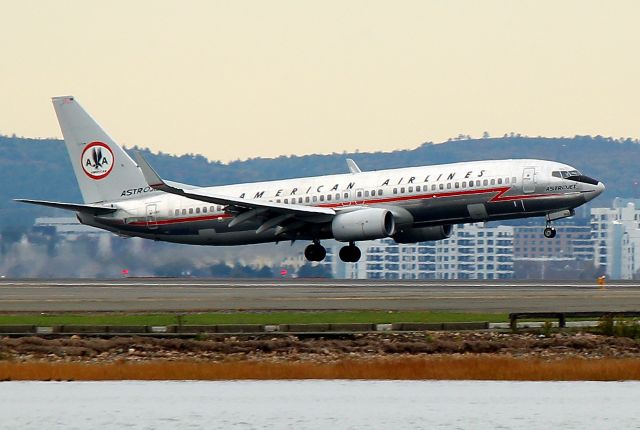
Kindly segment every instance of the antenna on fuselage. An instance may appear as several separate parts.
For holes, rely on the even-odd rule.
[[[358,166],[355,161],[349,158],[347,158],[346,161],[351,174],[361,173],[361,169]]]

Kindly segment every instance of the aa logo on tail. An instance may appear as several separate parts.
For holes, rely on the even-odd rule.
[[[86,146],[81,155],[81,165],[86,175],[92,179],[97,180],[102,179],[109,175],[114,165],[114,155],[110,148],[104,142],[92,142]]]

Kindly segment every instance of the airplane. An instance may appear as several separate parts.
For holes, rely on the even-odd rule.
[[[343,262],[356,262],[362,257],[356,242],[390,237],[400,244],[447,239],[452,234],[452,225],[531,217],[545,217],[544,237],[552,238],[557,234],[551,222],[573,215],[575,209],[601,194],[605,188],[604,184],[563,163],[533,159],[513,159],[474,161],[363,172],[352,159],[346,160],[350,173],[208,187],[198,187],[162,179],[138,151],[134,161],[79,104],[72,95],[52,98],[65,143],[84,202],[74,203],[21,199],[16,201],[75,211],[81,223],[110,231],[122,236],[198,245],[239,245],[286,241],[311,241],[303,253],[308,261],[321,261],[327,256],[321,240],[332,239],[345,243],[338,255]]]

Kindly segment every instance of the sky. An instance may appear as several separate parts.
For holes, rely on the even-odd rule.
[[[427,141],[441,142],[460,134],[480,137],[485,131],[494,137],[513,132],[531,136],[595,135],[640,138],[640,32],[636,31],[640,8],[639,1],[455,0],[430,1],[326,0],[167,1],[163,0],[59,1],[0,1],[2,20],[0,27],[0,134],[30,137],[62,137],[49,98],[58,95],[74,95],[116,141],[130,147],[136,145],[171,154],[199,153],[217,161],[299,154],[410,149]]]

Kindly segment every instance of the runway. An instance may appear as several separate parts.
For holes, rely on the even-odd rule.
[[[494,312],[557,311],[640,311],[640,282],[610,282],[604,290],[589,282],[554,282],[410,281],[294,280],[228,280],[144,278],[140,279],[93,280],[0,280],[0,312],[125,312],[254,310],[259,311],[284,310],[412,310]]]

